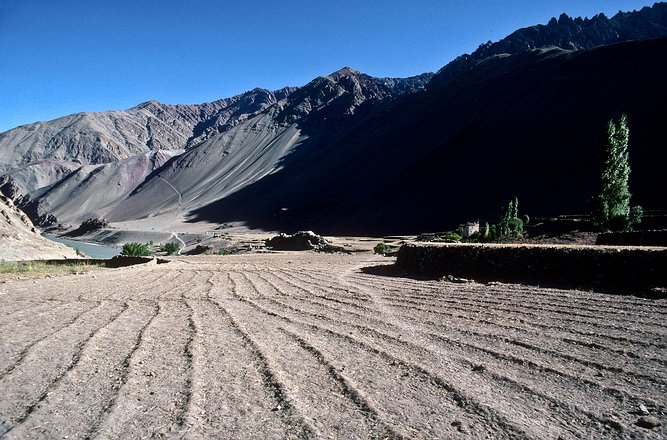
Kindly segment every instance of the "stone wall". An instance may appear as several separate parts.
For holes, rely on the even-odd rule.
[[[667,230],[639,230],[641,231],[621,232],[611,232],[599,234],[595,244],[604,245],[640,246],[667,246]]]
[[[440,276],[449,275],[462,278],[470,278],[480,281],[522,282],[547,286],[560,286],[590,288],[617,288],[642,289],[667,286],[667,248],[630,248],[591,246],[569,246],[470,244],[408,244],[401,247],[397,255],[396,267],[411,274],[425,276]]]

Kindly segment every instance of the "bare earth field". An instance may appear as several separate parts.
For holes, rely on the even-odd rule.
[[[307,253],[282,253],[180,258],[163,265],[147,265],[36,280],[11,280],[0,284],[0,341],[0,436],[8,438],[434,438],[529,438],[533,439],[608,438],[665,438],[667,434],[667,301],[507,284],[459,284],[372,275],[361,268],[389,264],[394,260],[365,254],[356,256]]]

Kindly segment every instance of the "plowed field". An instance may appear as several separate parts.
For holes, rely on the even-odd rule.
[[[7,438],[426,438],[664,438],[667,434],[667,301],[507,284],[459,284],[374,275],[361,268],[390,264],[393,260],[381,257],[285,253],[183,258],[164,265],[141,266],[38,280],[13,280],[0,285],[0,339],[0,432]]]

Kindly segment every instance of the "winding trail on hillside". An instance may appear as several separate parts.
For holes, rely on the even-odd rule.
[[[172,237],[174,237],[181,245],[181,249],[186,247],[187,246],[185,242],[178,236],[178,233],[174,233],[176,232],[172,233]],[[180,249],[179,252],[180,254]]]
[[[167,180],[160,176],[156,176],[165,183],[177,194],[178,198],[177,202],[180,208],[181,206],[182,208],[182,196],[179,190]]]
[[[549,438],[664,438],[667,434],[667,301],[511,284],[464,284],[373,275],[363,268],[390,264],[392,259],[369,255],[331,255],[306,252],[220,256],[174,257],[169,264],[146,265],[38,280],[12,280],[3,284],[0,299],[2,355],[0,359],[0,437],[5,438],[319,438]],[[643,416],[662,424],[652,429],[637,425]],[[641,415],[641,405],[651,416]]]

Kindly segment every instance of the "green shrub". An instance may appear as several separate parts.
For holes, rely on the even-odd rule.
[[[495,225],[491,228],[489,241],[491,241],[502,238],[516,238],[521,237],[524,230],[524,226],[527,225],[530,219],[526,214],[519,218],[518,204],[519,205],[518,197],[510,201],[506,209],[502,213],[498,224]]]
[[[512,217],[514,218],[510,218],[507,222],[507,226],[510,232],[520,234],[524,231],[523,230],[524,223],[520,218],[516,217]]]
[[[373,249],[375,254],[384,255],[391,251],[391,247],[388,245],[384,243],[378,243]]]
[[[485,225],[485,227],[481,236],[480,242],[484,242],[484,243],[488,242],[492,240],[492,233],[488,221]]]
[[[631,192],[630,194],[628,182],[630,170],[628,150],[629,142],[629,131],[627,117],[624,113],[617,121],[612,120],[608,121],[606,136],[601,157],[602,161],[602,170],[600,182],[600,193],[594,197],[591,219],[599,231],[629,231],[635,228],[641,221],[643,210],[640,206],[630,206]]]
[[[178,252],[180,249],[180,245],[177,243],[173,242],[169,242],[164,244],[163,244],[160,249],[162,252],[166,252],[168,256]]]
[[[462,236],[460,233],[452,231],[436,234],[422,234],[417,236],[416,240],[422,242],[459,242],[462,240]]]
[[[636,205],[638,206],[633,206],[630,208],[629,219],[629,226],[633,229],[640,224],[644,213],[642,206]]]
[[[440,236],[438,241],[451,242],[460,242],[462,239],[462,235],[456,232],[450,231]]]
[[[123,245],[121,253],[122,256],[150,256],[150,251],[148,243],[144,243],[130,242],[132,243],[127,243]]]

